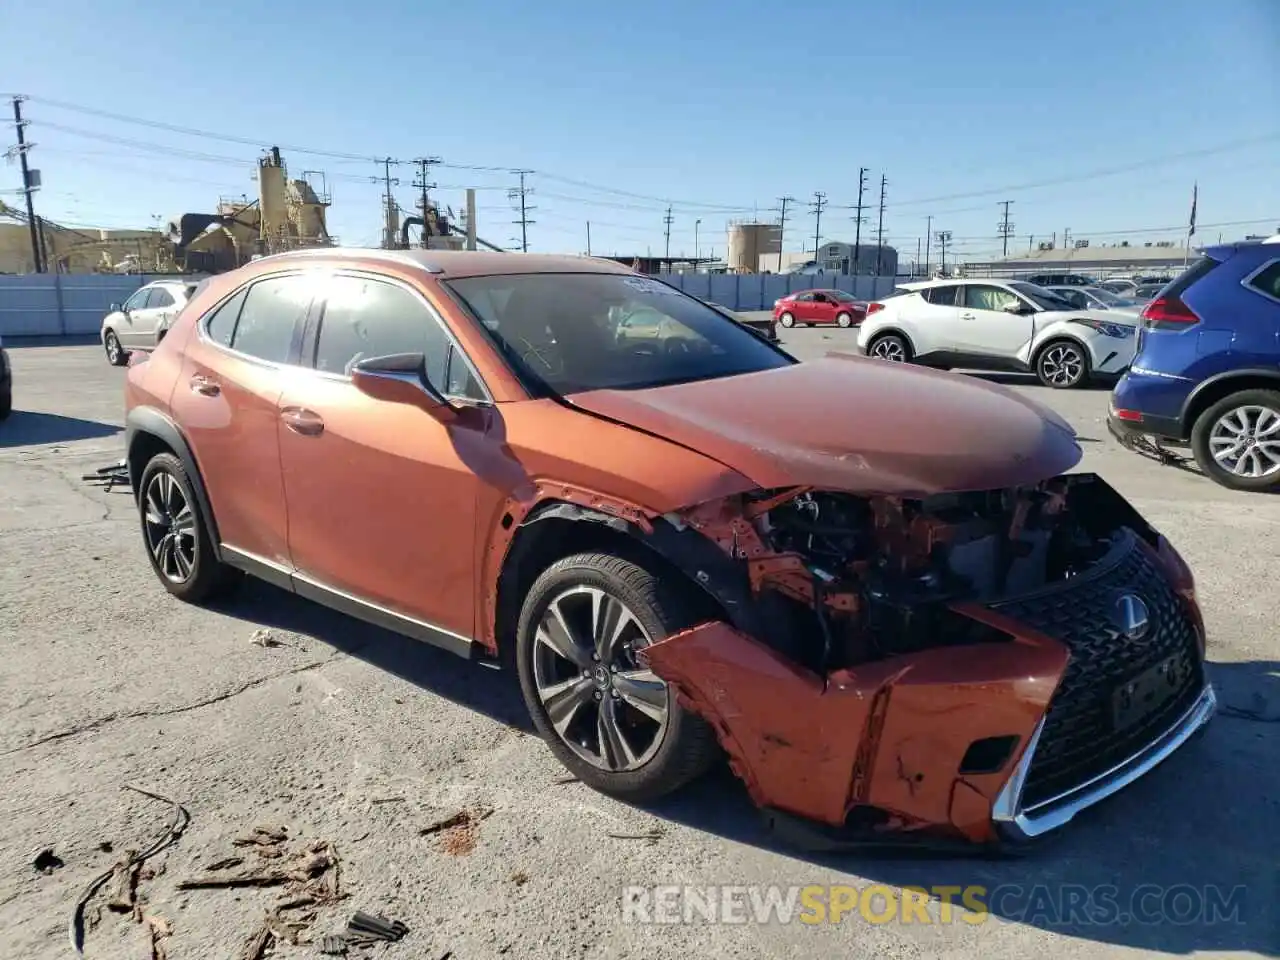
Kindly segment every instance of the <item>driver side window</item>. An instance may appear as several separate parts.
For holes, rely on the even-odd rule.
[[[1020,298],[1012,292],[999,287],[973,284],[964,287],[964,305],[970,309],[993,311],[1002,311],[1011,305],[1017,305],[1021,303]]]

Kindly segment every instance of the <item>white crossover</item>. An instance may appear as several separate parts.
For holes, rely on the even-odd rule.
[[[870,305],[857,337],[858,352],[890,361],[911,362],[937,367],[1034,372],[1047,387],[1072,388],[1086,383],[1093,377],[1116,378],[1129,367],[1135,352],[1137,316],[1120,312],[1080,309],[1043,288],[1021,281],[953,279],[900,284],[890,295]]]

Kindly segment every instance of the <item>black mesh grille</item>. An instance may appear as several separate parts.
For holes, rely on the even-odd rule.
[[[1023,790],[1022,807],[1030,807],[1075,788],[1120,763],[1164,732],[1193,704],[1204,684],[1193,623],[1166,577],[1133,536],[1127,534],[1099,575],[1082,577],[1079,583],[1039,595],[993,604],[995,610],[1066,644],[1071,654],[1062,682],[1051,702]],[[1118,730],[1112,714],[1112,695],[1123,685],[1170,657],[1177,657],[1179,685],[1171,697],[1153,711]],[[1148,606],[1150,627],[1138,642],[1118,636],[1112,618],[1118,600],[1124,593],[1139,596]]]

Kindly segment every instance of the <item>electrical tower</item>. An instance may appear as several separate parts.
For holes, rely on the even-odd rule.
[[[423,220],[422,233],[422,244],[425,249],[428,245],[428,238],[433,232],[432,219],[429,213],[429,190],[434,189],[437,185],[429,180],[429,171],[431,166],[442,162],[440,157],[424,157],[413,160],[418,168],[418,174],[412,185],[421,191],[420,197],[421,215]]]
[[[673,219],[672,209],[669,205],[663,219],[665,230],[665,250],[664,255],[668,269],[670,269],[670,236]]]
[[[535,208],[528,204],[528,196],[534,190],[526,185],[526,176],[534,171],[528,170],[513,171],[518,175],[520,184],[518,188],[513,188],[508,191],[508,198],[513,201],[518,199],[519,219],[511,222],[519,226],[521,231],[519,245],[520,250],[527,253],[528,249],[527,227],[537,222],[528,218],[528,214]]]
[[[815,191],[813,195],[815,199],[809,205],[810,210],[814,213],[815,217],[814,252],[814,260],[817,261],[820,242],[820,226],[822,213],[827,203],[826,194],[820,191]]]
[[[883,227],[887,178],[883,174],[881,179],[877,235],[877,254],[875,276],[880,276],[882,265],[882,257],[884,234]]]
[[[859,182],[855,218],[855,236],[853,274],[857,276],[860,272],[860,250],[861,228],[865,220],[863,213],[863,199],[868,169],[862,166],[859,170]]]
[[[780,207],[779,210],[779,240],[778,263],[777,271],[781,274],[783,267],[783,245],[788,203],[795,202],[795,198],[788,196],[779,198]]]
[[[940,276],[946,277],[946,255],[947,245],[950,241],[952,237],[952,231],[939,231],[935,234],[940,244],[941,258]]]
[[[998,231],[997,236],[1002,239],[1002,257],[1008,257],[1008,245],[1010,237],[1013,236],[1014,225],[1009,218],[1010,212],[1009,208],[1014,201],[1008,200],[999,203],[998,205],[1003,207],[1003,216],[998,226]]]
[[[19,160],[23,184],[22,191],[24,195],[32,250],[34,271],[38,273],[47,272],[47,264],[41,244],[41,231],[34,211],[33,194],[40,186],[40,172],[29,168],[28,153],[34,146],[25,141],[25,128],[28,122],[22,118],[21,104],[25,98],[16,95],[12,100],[13,113],[17,142],[16,146],[6,151],[5,155],[9,160],[16,154]]]

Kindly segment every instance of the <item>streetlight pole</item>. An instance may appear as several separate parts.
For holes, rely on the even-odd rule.
[[[695,236],[695,257],[694,268],[696,272],[700,257],[699,242],[699,229],[701,221],[700,219],[696,219],[694,224]]]

